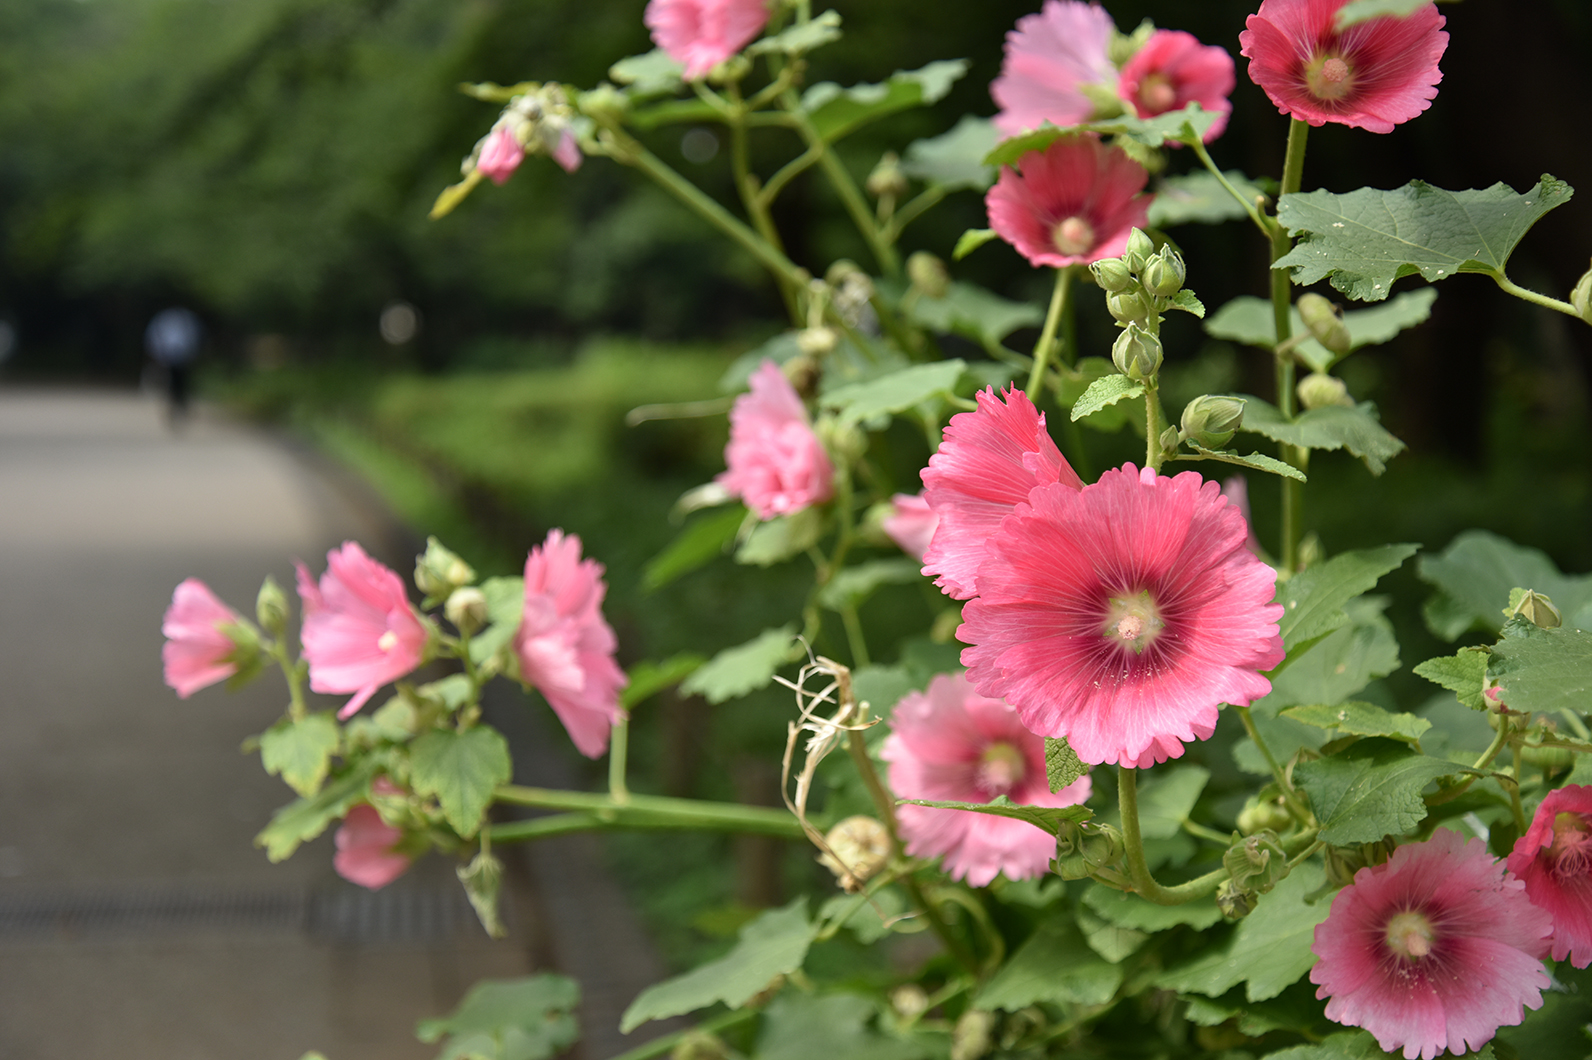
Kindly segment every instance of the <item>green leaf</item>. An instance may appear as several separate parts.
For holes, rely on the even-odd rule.
[[[1316,704],[1291,707],[1281,712],[1283,716],[1324,729],[1335,729],[1346,734],[1365,736],[1388,737],[1412,744],[1418,743],[1421,736],[1433,726],[1430,721],[1408,713],[1393,713],[1373,704],[1361,701],[1348,701],[1333,706]]]
[[[1120,967],[1103,959],[1090,949],[1076,924],[1066,915],[1052,915],[1040,921],[1032,934],[976,995],[973,1006],[980,1009],[1014,1012],[1038,1003],[1102,1005],[1110,1001],[1121,984],[1124,972]]]
[[[1287,665],[1272,676],[1272,690],[1260,703],[1273,708],[1306,705],[1336,706],[1348,700],[1373,680],[1394,672],[1401,664],[1399,649],[1391,624],[1382,614],[1388,603],[1387,598],[1359,597],[1345,603],[1346,624],[1313,643],[1298,649]]]
[[[756,638],[744,644],[721,651],[682,682],[680,690],[685,695],[702,695],[715,705],[739,697],[770,684],[777,669],[786,662],[790,646],[795,634],[795,625],[788,624],[779,628],[766,630]]]
[[[1332,756],[1296,765],[1293,779],[1310,797],[1312,809],[1321,826],[1320,839],[1335,845],[1376,842],[1387,835],[1402,836],[1416,828],[1429,812],[1420,795],[1425,785],[1439,777],[1472,771],[1451,762],[1415,753],[1405,743],[1369,737]]]
[[[1291,252],[1274,263],[1273,268],[1291,268],[1293,283],[1304,286],[1329,277],[1334,288],[1360,301],[1385,300],[1397,278],[1418,273],[1430,283],[1458,272],[1478,272],[1502,278],[1510,254],[1536,221],[1572,196],[1571,187],[1545,174],[1532,191],[1522,196],[1500,182],[1487,189],[1449,192],[1416,180],[1393,192],[1366,188],[1343,195],[1322,191],[1284,195],[1279,202],[1278,220],[1291,232],[1302,237]]]
[[[1297,1046],[1269,1054],[1266,1060],[1387,1060],[1389,1054],[1382,1050],[1373,1036],[1366,1031],[1351,1031],[1334,1034],[1315,1044]],[[1466,1060],[1484,1060],[1483,1054],[1491,1052],[1491,1046],[1487,1045],[1482,1052]]]
[[[1203,318],[1206,312],[1204,304],[1188,289],[1180,289],[1170,299],[1168,308],[1187,312],[1199,318]]]
[[[1364,462],[1373,475],[1380,475],[1385,469],[1386,461],[1404,449],[1406,445],[1380,426],[1374,404],[1367,402],[1354,407],[1328,406],[1304,411],[1291,421],[1284,418],[1278,409],[1261,399],[1245,395],[1246,406],[1240,430],[1259,434],[1278,442],[1323,450],[1347,449]]]
[[[1212,898],[1208,897],[1175,906],[1158,905],[1136,895],[1093,882],[1083,896],[1083,904],[1106,921],[1122,927],[1153,933],[1181,925],[1189,925],[1200,931],[1210,927],[1222,920],[1222,914]]]
[[[1058,401],[1062,408],[1071,410],[1096,381],[1117,374],[1117,369],[1109,359],[1100,357],[1080,357],[1073,367],[1062,364],[1056,366],[1060,381]],[[1105,432],[1118,431],[1125,425],[1136,407],[1132,404],[1104,407],[1085,417],[1083,422],[1093,429]],[[1143,423],[1142,404],[1134,418]]]
[[[489,625],[471,638],[470,655],[477,666],[484,663],[509,644],[523,620],[524,598],[523,577],[492,577],[482,582],[480,588],[486,599]]]
[[[1340,33],[1356,24],[1381,17],[1405,18],[1424,6],[1427,0],[1349,0],[1336,14],[1335,30]],[[1452,0],[1438,0],[1438,2],[1452,2]]]
[[[1463,648],[1453,656],[1432,658],[1412,668],[1416,674],[1454,692],[1461,703],[1474,710],[1483,710],[1487,707],[1484,693],[1489,663],[1489,654],[1485,649]]]
[[[1515,711],[1550,713],[1561,710],[1585,711],[1592,702],[1592,633],[1566,627],[1543,629],[1530,627],[1530,635],[1504,638],[1493,648],[1486,678],[1499,684],[1504,703]]]
[[[1592,575],[1563,575],[1544,552],[1516,544],[1500,536],[1483,530],[1470,530],[1460,533],[1441,554],[1422,556],[1417,574],[1450,598],[1456,613],[1468,612],[1474,624],[1495,633],[1503,628],[1503,611],[1512,588],[1528,588],[1549,596],[1570,624],[1578,611],[1592,603]]]
[[[263,767],[269,775],[279,775],[300,796],[309,796],[316,792],[327,775],[332,755],[338,750],[340,739],[339,729],[330,712],[314,712],[296,721],[289,718],[282,719],[261,735],[259,740]]]
[[[610,67],[608,75],[610,80],[620,85],[629,87],[630,94],[637,97],[652,96],[672,92],[680,85],[684,66],[660,48],[644,54],[628,57],[617,62]]]
[[[867,1025],[877,1012],[874,1002],[855,994],[842,993],[814,996],[792,991],[780,995],[765,1009],[755,1055],[758,1060],[811,1060],[817,1056],[828,1060],[924,1060],[929,1054],[921,1044],[910,1039],[888,1036]]]
[[[802,24],[795,24],[772,36],[756,41],[746,48],[744,52],[748,57],[766,53],[779,52],[792,56],[799,56],[832,42],[841,39],[841,15],[830,9]]]
[[[720,119],[720,113],[712,105],[700,99],[669,99],[650,105],[638,107],[630,111],[626,117],[626,122],[634,128],[645,131],[675,124],[693,124],[710,123]]]
[[[1065,738],[1045,737],[1045,758],[1048,783],[1052,793],[1058,793],[1088,773],[1089,768],[1072,749]]]
[[[706,661],[704,657],[691,652],[677,654],[659,663],[644,661],[637,663],[627,671],[628,683],[620,697],[621,705],[628,710],[659,692],[682,681],[702,666]]]
[[[822,606],[837,611],[858,605],[883,584],[911,584],[922,579],[920,563],[902,558],[869,561],[839,570],[831,581],[819,590],[817,599]]]
[[[939,136],[917,140],[908,146],[902,164],[902,170],[907,176],[951,190],[962,188],[984,190],[995,180],[995,170],[982,161],[999,140],[999,135],[990,119],[965,114],[953,129]]]
[[[748,389],[750,376],[766,359],[780,365],[801,354],[797,331],[784,331],[770,338],[758,346],[744,353],[735,359],[718,382],[718,388],[722,393],[735,394]]]
[[[824,407],[837,410],[843,421],[855,423],[883,415],[903,412],[929,400],[950,395],[967,365],[960,358],[911,366],[865,382],[844,385],[824,394],[820,401]]]
[[[998,233],[993,229],[966,229],[959,238],[953,250],[953,260],[959,261],[985,244],[998,238]]]
[[[342,818],[352,806],[365,800],[370,782],[380,768],[379,759],[366,756],[349,766],[346,772],[334,777],[313,796],[299,799],[277,810],[269,823],[254,839],[254,846],[264,847],[271,862],[280,862],[292,854],[300,844],[319,836],[331,822]]]
[[[1259,453],[1243,455],[1231,450],[1210,450],[1189,441],[1196,454],[1203,458],[1252,468],[1303,482],[1307,480],[1305,474],[1284,461]]]
[[[1142,396],[1145,392],[1144,387],[1121,373],[1102,377],[1094,381],[1072,406],[1070,415],[1073,423],[1099,410],[1113,405],[1122,400]]]
[[[873,717],[888,717],[899,700],[908,693],[922,688],[923,682],[915,679],[904,667],[871,665],[854,670],[852,676],[853,693],[859,703],[867,703]],[[876,726],[870,732],[884,727]]]
[[[1146,119],[1128,115],[1062,128],[1046,125],[1037,130],[1007,139],[994,148],[983,160],[989,165],[1019,165],[1021,157],[1033,151],[1043,151],[1061,138],[1090,132],[1123,137],[1156,149],[1169,140],[1183,140],[1191,133],[1197,138],[1203,136],[1219,117],[1218,113],[1205,111],[1195,102],[1181,110],[1168,112]]]
[[[1097,917],[1085,908],[1078,908],[1075,912],[1078,925],[1090,949],[1110,964],[1117,964],[1143,947],[1150,937],[1148,933],[1119,925]],[[1151,858],[1152,843],[1146,847],[1147,858]]]
[[[1318,749],[1328,741],[1328,733],[1288,718],[1278,716],[1273,707],[1258,702],[1252,706],[1252,719],[1261,737],[1279,763],[1285,763],[1303,748]],[[1232,758],[1239,769],[1256,776],[1271,776],[1271,768],[1255,743],[1246,737],[1234,744]]]
[[[1138,796],[1141,835],[1147,839],[1168,839],[1180,833],[1210,776],[1209,772],[1200,766],[1189,765],[1154,773],[1139,787]]]
[[[436,1060],[456,1060],[460,1057],[482,1057],[486,1060],[544,1060],[560,1053],[574,1043],[579,1034],[574,1012],[581,995],[576,981],[559,975],[545,973],[514,980],[483,980],[473,987],[450,1016],[420,1021],[415,1034],[423,1042],[432,1043],[449,1036]]]
[[[858,903],[855,895],[837,894],[828,899],[821,908],[818,920],[828,923],[850,908],[850,915],[838,925],[849,928],[864,945],[869,945],[892,933],[892,926],[886,922],[906,911],[906,904],[899,891],[893,887],[887,887],[873,893],[868,900]]]
[[[765,911],[742,929],[738,943],[728,954],[684,974],[646,988],[623,1013],[620,1031],[627,1034],[645,1021],[685,1014],[721,1001],[734,1010],[767,987],[775,975],[788,975],[800,967],[806,956],[812,933],[805,907],[806,897],[799,897],[783,908]]]
[[[467,838],[476,833],[495,787],[512,780],[512,767],[507,743],[500,733],[485,724],[461,732],[447,729],[434,729],[417,738],[410,749],[410,773],[413,790],[421,796],[436,796],[447,821],[460,836]]]
[[[978,342],[988,348],[996,345],[1010,333],[1020,328],[1040,324],[1044,312],[1034,304],[1010,301],[972,284],[952,282],[942,298],[920,297],[903,306],[904,313],[913,322],[937,332],[958,334]]]
[[[1343,608],[1350,600],[1370,590],[1382,576],[1396,569],[1419,549],[1415,544],[1391,544],[1376,548],[1346,552],[1297,574],[1279,586],[1277,601],[1285,610],[1278,627],[1286,650],[1291,652],[1298,646],[1321,636],[1347,623],[1349,619]]]
[[[701,567],[728,551],[746,517],[745,505],[738,505],[716,510],[695,518],[656,556],[644,568],[641,582],[645,591],[652,592]]]
[[[1255,911],[1239,922],[1229,942],[1223,947],[1162,973],[1157,982],[1161,987],[1218,997],[1242,981],[1246,984],[1245,996],[1252,1002],[1274,997],[1303,976],[1317,960],[1311,949],[1315,927],[1327,918],[1331,902],[1319,901],[1310,906],[1304,899],[1325,884],[1324,872],[1317,864],[1307,862],[1295,869],[1268,894],[1262,897]]]
[[[960,810],[1019,820],[1033,825],[1053,834],[1057,834],[1060,822],[1080,823],[1093,817],[1093,812],[1083,806],[1053,807],[1024,805],[1014,803],[1004,794],[986,803],[921,800],[910,799],[898,800],[898,804],[921,806],[931,808]]]
[[[1343,313],[1343,322],[1350,335],[1350,351],[1386,342],[1403,330],[1426,322],[1439,292],[1427,287],[1401,293],[1384,304]],[[1276,346],[1274,316],[1270,301],[1250,296],[1241,296],[1226,304],[1204,324],[1207,334],[1268,350]],[[1314,338],[1305,338],[1293,351],[1313,369],[1324,372],[1341,358],[1320,345]],[[1290,307],[1291,335],[1303,335],[1307,330],[1297,309]]]
[[[803,553],[821,538],[824,527],[823,515],[817,508],[809,507],[792,514],[757,523],[735,554],[737,563],[767,567]]]
[[[934,104],[947,94],[954,83],[967,72],[967,60],[943,60],[930,63],[915,71],[897,71],[883,84],[860,84],[846,89],[832,82],[822,82],[812,85],[802,96],[801,105],[823,141],[832,143],[863,125],[905,109]]]
[[[1161,182],[1150,205],[1148,222],[1151,227],[1159,229],[1187,223],[1202,223],[1213,224],[1247,217],[1247,211],[1208,171],[1201,169],[1188,174],[1168,178]],[[1224,174],[1234,188],[1252,202],[1263,192],[1239,171],[1229,171]]]

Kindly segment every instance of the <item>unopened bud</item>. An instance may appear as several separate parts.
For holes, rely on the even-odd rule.
[[[842,286],[849,277],[860,274],[866,279],[866,274],[853,260],[842,258],[832,263],[825,273],[824,282],[835,288]]]
[[[1130,233],[1122,259],[1135,274],[1142,273],[1155,249],[1153,240],[1142,230],[1135,228]]]
[[[1301,406],[1307,410],[1332,406],[1354,407],[1354,401],[1342,380],[1329,374],[1320,372],[1312,372],[1297,383],[1296,392]]]
[[[1204,395],[1195,399],[1185,407],[1181,419],[1182,437],[1193,440],[1203,448],[1218,449],[1227,444],[1242,424],[1246,402],[1239,398]]]
[[[1253,911],[1257,897],[1252,890],[1234,880],[1228,880],[1223,883],[1216,894],[1216,903],[1225,918],[1231,920],[1241,919]]]
[[[445,618],[464,634],[469,635],[473,634],[483,627],[489,618],[486,597],[480,589],[468,585],[453,591],[447,599],[444,610]]]
[[[1159,338],[1143,330],[1136,324],[1131,324],[1118,337],[1113,346],[1112,356],[1115,366],[1132,380],[1139,381],[1153,377],[1163,362],[1163,349]]]
[[[1307,293],[1300,296],[1296,305],[1302,319],[1314,338],[1324,347],[1338,356],[1346,355],[1350,350],[1352,341],[1338,307],[1319,294]]]
[[[925,251],[918,251],[910,255],[906,263],[907,273],[913,287],[926,297],[936,299],[942,298],[948,292],[950,281],[945,264],[936,256]]]
[[[577,104],[580,111],[598,123],[604,125],[617,125],[622,121],[629,107],[629,97],[609,83],[602,82],[592,89],[579,94]]]
[[[1178,427],[1170,426],[1159,435],[1160,447],[1164,454],[1171,455],[1181,443],[1182,437]]]
[[[865,186],[868,192],[878,199],[887,195],[899,197],[905,194],[909,189],[908,181],[900,165],[899,155],[892,151],[886,151],[867,178]]]
[[[1288,826],[1291,819],[1286,809],[1274,800],[1262,801],[1252,796],[1237,816],[1237,825],[1240,832],[1249,835],[1267,830],[1280,831]]]
[[[953,1031],[950,1054],[950,1060],[978,1060],[989,1052],[992,1046],[992,1033],[995,1029],[996,1017],[993,1012],[970,1007],[959,1018]]]
[[[507,934],[497,908],[503,873],[503,865],[496,857],[483,850],[466,866],[457,867],[456,874],[487,935],[493,938],[502,938]]]
[[[852,464],[866,452],[868,444],[867,434],[856,425],[833,416],[826,415],[818,419],[814,426],[814,432],[827,451],[842,464]]]
[[[284,632],[288,615],[288,607],[284,592],[272,577],[268,576],[263,581],[256,600],[256,615],[259,626],[275,637],[281,637]]]
[[[733,1055],[727,1043],[715,1033],[701,1028],[692,1028],[684,1034],[671,1050],[669,1054],[670,1060],[726,1060]]]
[[[890,991],[889,997],[892,1007],[901,1018],[911,1020],[928,1011],[930,999],[926,991],[916,983],[905,983]]]
[[[1135,283],[1132,271],[1125,262],[1118,258],[1098,260],[1089,266],[1096,283],[1100,288],[1108,293],[1115,293],[1126,289]]]
[[[1511,593],[1509,607],[1504,610],[1505,617],[1521,617],[1541,628],[1549,629],[1561,627],[1563,615],[1547,596],[1534,591],[1516,588]]]
[[[420,591],[429,597],[437,598],[444,597],[455,588],[474,581],[476,572],[458,556],[445,547],[434,536],[428,538],[426,552],[417,558],[415,581]]]
[[[1143,285],[1151,293],[1160,297],[1170,297],[1178,292],[1183,286],[1186,276],[1186,266],[1180,255],[1171,246],[1166,246],[1148,260],[1142,276]]]
[[[1571,294],[1570,303],[1584,322],[1592,323],[1592,268],[1581,277]]]
[[[824,839],[831,851],[819,855],[818,861],[836,875],[841,888],[853,894],[884,866],[890,854],[890,842],[888,832],[878,820],[864,815],[858,815],[843,820],[831,829]]]
[[[803,329],[796,334],[796,343],[801,352],[811,357],[821,357],[833,351],[838,343],[838,336],[834,329],[824,326]]]
[[[1150,316],[1152,309],[1148,298],[1142,288],[1135,284],[1118,292],[1108,293],[1106,301],[1108,310],[1116,320],[1122,323],[1142,322]]]

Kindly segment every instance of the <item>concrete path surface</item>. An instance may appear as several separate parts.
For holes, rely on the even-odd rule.
[[[334,876],[329,835],[273,867],[251,838],[291,793],[238,746],[278,718],[285,694],[279,681],[262,680],[233,696],[217,686],[180,701],[161,681],[159,620],[178,581],[196,575],[245,614],[267,572],[289,587],[294,557],[321,569],[326,550],[351,537],[399,567],[413,541],[353,486],[266,436],[202,413],[180,433],[166,430],[158,406],[133,393],[0,389],[0,978],[0,1056],[8,1060],[294,1060],[313,1048],[333,1060],[424,1060],[437,1052],[413,1039],[415,1020],[444,1013],[480,978],[520,975],[554,962],[588,980],[586,1060],[599,1060],[636,1043],[614,1034],[619,1011],[660,969],[591,844],[542,849],[508,903],[513,936],[495,944],[484,937],[459,893],[450,862],[433,855],[383,892],[367,892]]]

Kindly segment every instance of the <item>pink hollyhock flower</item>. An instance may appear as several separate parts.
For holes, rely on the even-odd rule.
[[[372,890],[378,890],[402,875],[412,863],[412,858],[394,849],[403,837],[402,831],[384,823],[375,807],[362,802],[350,809],[334,837],[335,853],[333,863],[335,871],[343,878]]]
[[[297,577],[304,613],[301,638],[312,690],[319,693],[355,693],[338,713],[339,718],[349,718],[384,684],[408,674],[420,664],[427,639],[426,629],[409,603],[401,580],[391,569],[369,557],[357,543],[351,541],[328,553],[328,569],[316,586],[307,570],[300,564]]]
[[[572,131],[566,128],[560,131],[556,144],[551,150],[551,157],[568,173],[573,173],[581,167],[583,157],[576,138]]]
[[[962,660],[980,694],[1007,699],[1031,731],[1065,738],[1083,761],[1141,767],[1182,755],[1183,743],[1213,734],[1220,703],[1247,704],[1271,691],[1261,672],[1281,663],[1284,653],[1277,623],[1284,610],[1273,602],[1275,571],[1245,549],[1246,523],[1213,483],[1190,471],[1169,478],[1127,464],[1078,491],[1062,483],[1034,489],[987,543],[987,557],[976,573],[978,596],[964,608]]]
[[[985,198],[990,226],[1034,265],[1061,267],[1122,255],[1132,228],[1146,228],[1151,197],[1140,194],[1148,179],[1147,171],[1118,147],[1104,145],[1092,133],[1061,137],[1042,152],[1028,152],[1018,162],[1021,172],[1005,167]]]
[[[482,145],[475,168],[500,186],[510,177],[524,159],[524,149],[507,125],[498,125],[491,130]]]
[[[1508,870],[1523,882],[1526,895],[1534,905],[1548,912],[1553,919],[1552,956],[1555,961],[1568,957],[1576,968],[1586,968],[1592,961],[1592,786],[1569,785],[1550,792],[1539,806],[1530,828],[1515,844],[1507,860]]]
[[[1524,1007],[1538,1008],[1551,981],[1541,963],[1551,928],[1549,914],[1531,904],[1520,881],[1505,876],[1503,863],[1489,854],[1483,841],[1440,829],[1428,841],[1401,845],[1386,864],[1359,869],[1352,884],[1335,895],[1328,918],[1315,928],[1313,950],[1320,960],[1309,974],[1330,1020],[1368,1030],[1386,1052],[1402,1048],[1405,1060],[1431,1060],[1446,1049],[1458,1055],[1485,1045],[1500,1026],[1520,1024]]]
[[[937,527],[938,518],[921,492],[917,494],[895,494],[892,498],[893,512],[882,520],[882,529],[908,555],[921,562]]]
[[[1240,475],[1234,475],[1222,481],[1221,492],[1243,517],[1248,529],[1246,547],[1258,557],[1262,554],[1261,546],[1254,532],[1247,492],[1247,479]]]
[[[522,623],[513,640],[523,680],[541,691],[581,753],[594,759],[606,750],[611,729],[625,715],[617,697],[628,681],[613,659],[618,641],[600,611],[606,588],[602,580],[603,567],[592,559],[581,560],[581,539],[554,528],[543,544],[530,550],[524,569],[524,601]]]
[[[1025,503],[1034,488],[1059,483],[1072,491],[1084,488],[1081,480],[1065,460],[1046,429],[1044,417],[1021,390],[1008,389],[999,400],[991,387],[976,395],[977,410],[954,415],[944,431],[940,447],[922,473],[923,497],[939,522],[923,558],[923,574],[936,577],[936,585],[954,599],[968,599],[976,593],[975,576],[987,553],[988,542],[1017,505]]]
[[[1010,136],[1048,124],[1063,127],[1089,122],[1095,113],[1095,103],[1081,86],[1098,86],[1109,94],[1118,74],[1109,57],[1109,46],[1115,28],[1111,16],[1098,5],[1070,0],[1047,0],[1040,12],[1019,19],[1015,29],[1007,34],[1002,73],[991,85],[990,94],[1002,111],[992,120],[999,131]]]
[[[644,15],[644,21],[657,45],[684,66],[683,79],[693,80],[706,76],[714,66],[736,54],[762,30],[770,15],[766,0],[650,0]]]
[[[1202,138],[1209,143],[1222,133],[1231,110],[1230,95],[1236,84],[1234,63],[1228,52],[1221,47],[1202,45],[1194,35],[1181,31],[1157,30],[1122,68],[1118,88],[1120,96],[1132,103],[1140,118],[1149,118],[1170,111],[1180,110],[1192,103],[1199,103],[1203,109],[1220,115]]]
[[[194,692],[229,678],[237,672],[237,663],[231,659],[238,645],[222,631],[221,627],[242,622],[240,616],[226,605],[200,580],[189,577],[177,586],[162,622],[162,633],[167,639],[162,652],[165,683],[185,699]]]
[[[1247,29],[1240,34],[1241,53],[1250,59],[1249,74],[1282,113],[1318,126],[1330,121],[1383,134],[1428,109],[1442,75],[1437,65],[1448,44],[1444,18],[1430,2],[1403,19],[1386,16],[1353,25],[1340,34],[1335,29],[1335,15],[1348,0],[1263,0],[1258,13],[1247,18]]]
[[[831,498],[833,466],[809,424],[807,412],[794,388],[774,362],[766,359],[750,378],[750,390],[736,399],[729,415],[731,436],[725,451],[727,470],[715,478],[733,496],[738,496],[761,521],[793,513]]]
[[[1023,727],[1014,710],[1006,703],[976,695],[963,674],[933,677],[926,692],[908,694],[896,705],[890,720],[892,731],[880,754],[889,763],[888,784],[900,798],[985,803],[1003,794],[1017,804],[1058,807],[1077,805],[1088,799],[1092,785],[1087,775],[1056,794],[1048,789],[1043,739]],[[1021,821],[956,810],[901,805],[896,812],[908,854],[917,857],[943,857],[945,872],[974,886],[986,886],[999,872],[1014,880],[1043,875],[1055,853],[1055,835]]]

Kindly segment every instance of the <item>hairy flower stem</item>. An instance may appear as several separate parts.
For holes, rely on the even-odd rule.
[[[1249,706],[1235,706],[1246,733],[1260,751],[1270,770],[1281,792],[1286,806],[1290,813],[1300,825],[1308,827],[1312,821],[1311,814],[1300,801],[1285,772],[1256,727]]]
[[[1500,272],[1492,274],[1495,282],[1506,292],[1525,301],[1557,311],[1581,319],[1580,315],[1573,305],[1516,285]]]
[[[1283,573],[1291,575],[1297,569],[1299,541],[1302,535],[1302,483],[1292,478],[1282,478],[1281,543],[1279,553]],[[1309,124],[1294,118],[1290,125],[1280,196],[1300,191]],[[1271,289],[1277,346],[1282,347],[1291,337],[1291,279],[1287,271],[1273,268],[1271,275]],[[1292,353],[1278,352],[1275,357],[1277,406],[1286,420],[1295,416],[1295,369]],[[1293,243],[1286,230],[1279,224],[1272,229],[1272,261],[1276,262],[1292,249]],[[1285,444],[1280,446],[1282,458],[1301,471],[1305,468],[1308,451],[1293,445]]]
[[[554,790],[505,784],[493,790],[494,801],[514,805],[571,811],[576,813],[493,826],[495,841],[540,837],[536,826],[578,816],[584,821],[561,821],[560,831],[576,831],[615,828],[644,830],[667,829],[696,829],[749,833],[796,839],[806,838],[799,822],[786,811],[761,807],[630,793],[623,803],[608,794]]]
[[[1073,276],[1073,266],[1066,266],[1057,270],[1055,285],[1041,332],[1033,353],[1033,366],[1025,392],[1031,401],[1037,401],[1063,312],[1066,307]]]
[[[1136,769],[1118,765],[1118,797],[1127,864],[1134,893],[1159,905],[1180,905],[1212,893],[1229,874],[1225,869],[1219,869],[1190,881],[1170,887],[1161,885],[1151,875],[1144,853],[1137,802]]]
[[[1162,432],[1160,403],[1154,379],[1146,379],[1144,399],[1146,410],[1146,466],[1159,473],[1164,459],[1164,452],[1159,438]]]

